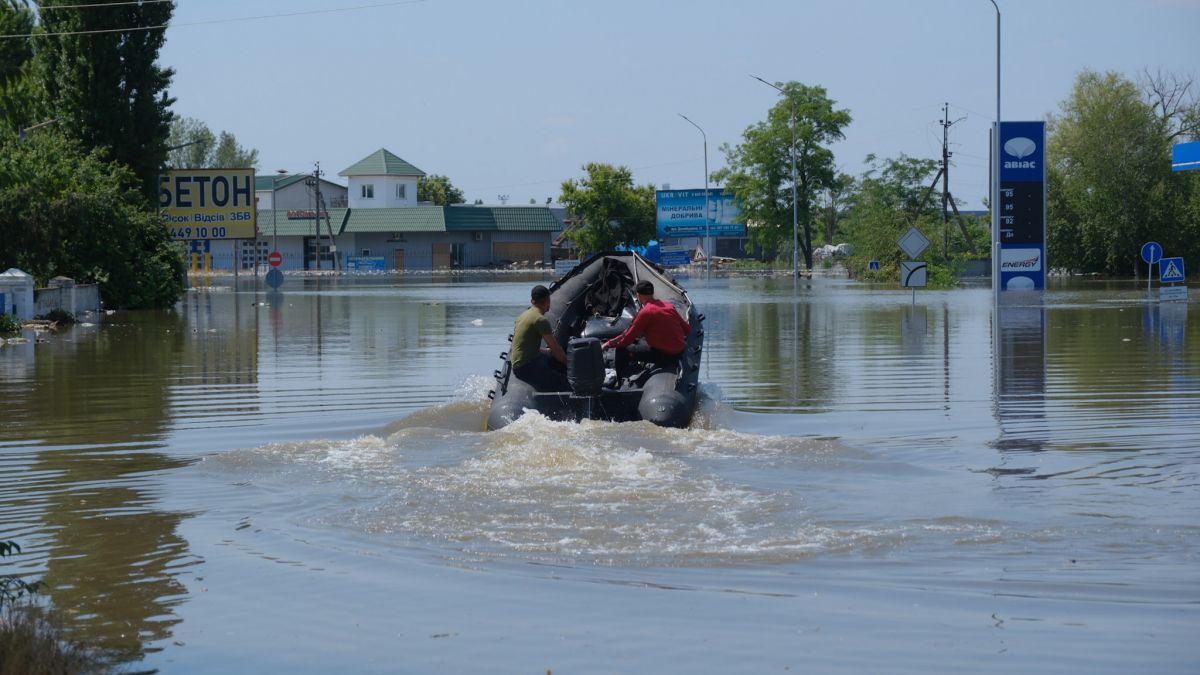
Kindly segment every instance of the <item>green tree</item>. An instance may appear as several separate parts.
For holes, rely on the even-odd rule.
[[[1170,143],[1195,136],[1198,105],[1187,97],[1187,87],[1173,88],[1168,79],[1150,80],[1144,89],[1117,73],[1080,72],[1069,97],[1061,103],[1059,114],[1050,116],[1047,141],[1048,221],[1048,260],[1051,265],[1081,272],[1136,273],[1140,247],[1146,240],[1156,240],[1172,253],[1188,256],[1200,253],[1200,234],[1192,205],[1198,185],[1195,175],[1172,174],[1170,167]]]
[[[125,165],[105,160],[99,149],[85,150],[78,141],[66,139],[59,130],[46,130],[21,142],[11,139],[0,145],[0,174],[17,180],[0,182],[0,268],[19,267],[41,282],[62,274],[83,283],[99,283],[104,300],[113,305],[134,308],[164,307],[173,304],[182,292],[184,268],[181,253],[140,193],[140,182]]]
[[[242,147],[231,132],[221,131],[219,137],[213,133],[206,123],[199,119],[188,117],[177,117],[172,120],[169,138],[168,165],[174,168],[251,168],[258,170],[258,155],[257,150]]]
[[[213,168],[251,168],[258,170],[258,153],[256,149],[245,148],[239,144],[233,134],[223,130],[219,135],[217,146],[214,152],[213,163]]]
[[[858,185],[854,177],[840,172],[823,192],[820,207],[820,220],[823,226],[824,244],[838,244],[836,240],[840,233],[840,226],[854,200]]]
[[[169,138],[168,166],[172,168],[214,168],[212,159],[217,138],[202,120],[189,117],[175,117],[171,124]]]
[[[909,227],[916,226],[928,237],[940,226],[940,218],[931,200],[923,200],[928,184],[939,167],[934,160],[913,158],[902,154],[899,158],[881,160],[870,154],[865,161],[869,166],[858,182],[859,188],[844,219],[843,230],[854,250],[852,268],[865,267],[865,260],[878,260],[890,268],[897,267],[903,255],[896,243]]]
[[[582,167],[587,175],[580,179],[570,179],[563,182],[559,201],[573,214],[582,220],[582,225],[569,231],[568,236],[582,251],[597,252],[609,250],[621,245],[632,246],[644,245],[656,236],[655,190],[653,185],[635,186],[631,169],[602,163],[588,163]]]
[[[172,99],[166,92],[174,72],[157,64],[158,56],[165,39],[165,27],[173,15],[174,3],[113,3],[81,6],[77,0],[46,0],[38,4],[43,34],[35,44],[37,71],[44,88],[49,115],[59,119],[58,127],[90,148],[103,148],[104,158],[125,163],[139,179],[147,199],[154,196],[158,172],[166,161]]]
[[[462,191],[454,186],[448,177],[435,174],[419,178],[417,189],[417,201],[422,202],[429,202],[439,206],[446,206],[465,202],[465,197]]]
[[[0,125],[16,134],[21,129],[33,125],[39,110],[40,99],[36,81],[32,76],[34,55],[32,39],[0,39]],[[34,31],[35,17],[25,0],[0,0],[0,34],[17,35],[30,34]]]
[[[752,243],[773,250],[791,250],[793,213],[792,182],[793,152],[795,157],[796,219],[800,228],[799,242],[806,268],[812,269],[812,223],[818,210],[817,198],[821,191],[834,186],[836,178],[833,153],[827,146],[845,137],[842,130],[852,121],[847,109],[837,109],[824,88],[792,82],[778,84],[785,95],[768,113],[767,120],[748,127],[743,133],[743,141],[735,147],[722,144],[728,166],[714,173],[712,178],[722,183],[739,198]]]

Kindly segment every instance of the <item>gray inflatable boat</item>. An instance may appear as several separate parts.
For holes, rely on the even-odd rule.
[[[682,428],[690,424],[695,409],[703,341],[703,315],[698,313],[685,291],[660,267],[633,252],[615,251],[596,255],[582,263],[551,285],[551,307],[546,316],[553,329],[555,338],[567,353],[568,391],[539,391],[513,374],[507,351],[501,354],[502,367],[495,372],[498,388],[488,393],[492,401],[487,426],[490,430],[500,429],[531,409],[551,419],[573,421],[584,419],[623,421],[645,420],[661,426]],[[686,346],[675,368],[635,362],[627,364],[624,372],[616,372],[615,350],[601,350],[601,343],[622,333],[631,323],[638,309],[634,287],[640,280],[650,280],[655,286],[655,298],[672,304],[691,327]]]

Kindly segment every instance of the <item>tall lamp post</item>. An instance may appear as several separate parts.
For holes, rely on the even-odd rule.
[[[994,297],[998,303],[1001,291],[1000,266],[999,212],[1000,190],[1000,136],[1001,114],[1001,13],[995,0],[990,0],[995,9],[996,15],[996,118],[992,141],[992,192],[991,199],[993,248],[992,253],[992,266]]]
[[[700,126],[681,113],[678,113],[680,117],[691,124],[701,132],[703,141],[704,153],[704,190],[705,204],[704,208],[705,226],[706,272],[706,277],[711,277],[711,258],[713,254],[713,248],[711,240],[710,227],[709,193],[708,184],[709,175],[707,161],[707,143],[706,134]]]
[[[793,219],[793,278],[799,278],[798,259],[798,218],[796,149],[796,122],[794,101],[782,88],[755,75],[749,75],[754,79],[776,90],[781,94],[787,97],[790,105],[791,127],[791,152]]]

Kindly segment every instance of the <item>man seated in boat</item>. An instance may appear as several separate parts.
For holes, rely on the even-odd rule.
[[[673,369],[678,367],[679,358],[686,346],[686,337],[691,331],[691,325],[682,318],[674,306],[669,303],[654,298],[654,286],[649,280],[643,280],[636,283],[635,290],[641,308],[628,328],[622,333],[604,343],[603,349],[617,349],[616,368],[618,375],[623,376],[625,364],[630,360],[652,363],[664,368]],[[643,336],[648,348],[639,348],[634,343]]]
[[[555,338],[549,320],[544,316],[551,306],[550,292],[544,285],[536,285],[531,292],[531,307],[521,314],[516,321],[509,359],[513,375],[532,386],[538,391],[565,391],[570,389],[565,370],[566,354]],[[541,348],[544,341],[546,349]]]

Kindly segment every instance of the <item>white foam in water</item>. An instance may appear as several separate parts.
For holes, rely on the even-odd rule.
[[[282,483],[304,503],[287,510],[286,518],[319,527],[353,528],[373,536],[438,541],[460,551],[491,555],[513,555],[627,564],[727,564],[744,560],[780,560],[843,548],[866,535],[840,532],[816,524],[791,494],[730,483],[693,461],[828,454],[829,445],[807,439],[762,436],[722,430],[660,428],[648,423],[554,422],[532,411],[499,431],[488,433],[441,428],[428,424],[402,428],[385,437],[370,435],[352,439],[275,444],[229,454],[221,460],[253,474],[251,482],[269,489]],[[427,413],[431,420],[456,407],[478,402],[451,402]],[[468,392],[478,383],[466,382]]]

